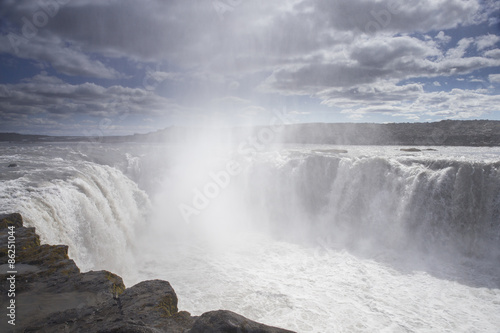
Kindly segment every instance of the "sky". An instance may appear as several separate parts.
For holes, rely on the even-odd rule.
[[[220,126],[267,125],[275,112],[286,113],[292,123],[329,122],[427,122],[448,119],[500,119],[500,1],[490,0],[338,0],[56,0],[0,0],[0,132],[58,135],[119,135],[151,132],[171,126]]]

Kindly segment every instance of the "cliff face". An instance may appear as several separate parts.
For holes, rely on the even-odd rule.
[[[145,281],[129,288],[125,287],[121,277],[107,271],[81,273],[74,261],[68,258],[68,246],[42,245],[34,228],[24,227],[20,213],[0,217],[0,308],[4,310],[0,322],[0,332],[157,332],[213,333],[217,332],[252,333],[291,333],[289,331],[257,323],[229,311],[220,310],[206,313],[198,317],[191,316],[188,312],[178,310],[176,293],[168,281],[157,280]]]

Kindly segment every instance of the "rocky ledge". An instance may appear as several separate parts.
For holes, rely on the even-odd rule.
[[[129,288],[125,287],[121,277],[107,271],[94,271],[82,273],[73,261],[68,256],[68,247],[61,245],[54,246],[41,244],[34,228],[24,227],[21,214],[12,214],[7,216],[0,216],[0,297],[2,311],[0,325],[0,332],[120,332],[137,333],[156,332],[213,333],[217,332],[246,333],[291,333],[289,331],[260,324],[230,311],[219,310],[205,313],[197,317],[177,308],[178,297],[169,282],[160,280],[143,281]]]

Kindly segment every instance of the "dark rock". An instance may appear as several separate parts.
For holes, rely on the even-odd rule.
[[[7,166],[10,168],[17,167],[18,165],[14,163],[10,164]]]
[[[67,310],[50,316],[50,323],[44,320],[31,324],[33,329],[42,327],[46,328],[50,327],[50,332],[64,332],[65,330],[87,332],[182,332],[190,328],[195,320],[186,312],[177,312],[177,297],[173,289],[167,281],[153,280],[145,281],[125,290],[119,297],[110,298],[94,306]]]
[[[4,215],[0,216],[0,229],[4,229],[8,227],[9,226],[21,227],[23,226],[23,222],[21,214],[17,213],[13,213],[13,214]]]
[[[280,333],[291,332],[256,323],[229,311],[218,311],[206,313],[197,318],[184,311],[178,311],[176,294],[169,282],[160,280],[144,281],[126,289],[121,277],[107,271],[91,271],[83,274],[68,256],[68,247],[61,245],[56,246],[41,244],[34,228],[24,227],[21,214],[0,215],[0,261],[1,273],[8,271],[8,252],[7,247],[9,227],[14,227],[15,232],[16,258],[15,266],[16,274],[16,326],[10,326],[5,319],[0,322],[0,332],[127,332],[131,333],[218,332]],[[7,298],[9,287],[6,274],[0,274],[0,307],[5,309],[11,300]]]
[[[264,325],[250,320],[231,311],[219,310],[205,313],[197,319],[189,333],[265,333],[291,333],[291,331],[286,330]]]
[[[16,270],[16,295],[15,300],[17,309],[16,330],[28,329],[34,324],[41,322],[44,329],[50,327],[48,319],[70,309],[82,311],[87,308],[99,305],[125,290],[122,279],[116,275],[106,271],[81,273],[73,260],[69,259],[67,246],[60,245],[56,246],[41,244],[39,237],[35,232],[35,228],[27,228],[23,226],[21,214],[12,214],[0,218],[0,267],[4,267],[0,273]],[[10,225],[14,227],[16,259],[14,270],[7,266],[8,262],[7,238]],[[6,307],[9,285],[6,279],[9,274],[0,274],[0,283],[1,305]],[[5,321],[0,321],[0,332],[8,332],[12,327]]]
[[[401,148],[400,151],[409,152],[421,152],[421,150],[416,148]]]

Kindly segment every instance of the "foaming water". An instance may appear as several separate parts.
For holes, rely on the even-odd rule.
[[[497,332],[500,325],[500,272],[498,267],[500,246],[500,150],[487,148],[439,148],[435,151],[408,153],[393,147],[348,147],[349,153],[342,153],[329,146],[295,146],[273,149],[242,157],[208,148],[196,149],[155,145],[103,145],[94,151],[82,153],[70,145],[48,146],[0,146],[2,165],[14,162],[20,165],[1,174],[1,212],[20,211],[46,242],[69,244],[71,255],[82,269],[107,269],[123,275],[127,287],[144,279],[160,278],[171,282],[180,298],[179,308],[197,314],[220,308],[228,309],[265,323],[303,332],[419,332],[438,331],[461,332]],[[228,160],[239,162],[241,170],[225,178]],[[182,204],[197,210],[187,218],[179,209]]]
[[[301,332],[420,332],[439,331],[462,332],[496,332],[500,323],[497,314],[500,309],[500,291],[494,288],[472,287],[450,280],[435,277],[424,271],[416,270],[401,271],[386,263],[371,259],[363,259],[344,250],[305,247],[260,236],[247,234],[235,236],[234,240],[216,248],[201,244],[171,244],[158,252],[148,251],[143,265],[140,270],[140,280],[159,277],[168,278],[180,296],[180,307],[198,315],[206,311],[222,308],[232,310],[254,319]],[[442,263],[440,269],[453,275],[456,267]],[[383,258],[390,261],[396,258]]]
[[[20,212],[30,226],[35,226],[43,242],[54,244],[65,244],[69,246],[69,253],[83,271],[94,269],[106,269],[124,273],[134,250],[136,229],[145,224],[150,206],[149,198],[137,185],[116,168],[83,160],[81,155],[71,149],[56,147],[27,147],[21,146],[21,154],[2,155],[2,161],[16,161],[19,166],[2,174],[1,191],[0,197],[2,201],[0,212]]]
[[[432,155],[391,156],[395,153],[383,154],[376,150],[370,155],[356,156],[356,149],[352,155],[319,154],[313,152],[285,153],[287,159],[277,164],[275,157],[269,156],[252,165],[253,172],[249,173],[248,184],[257,185],[250,192],[257,202],[273,215],[275,221],[294,222],[302,233],[313,226],[313,232],[328,233],[342,243],[363,241],[383,242],[384,247],[408,246],[411,242],[427,251],[436,246],[440,250],[459,251],[480,256],[488,255],[492,250],[498,256],[498,241],[500,237],[499,211],[500,197],[500,163],[498,153],[495,159],[477,159],[475,154],[467,158],[457,158]],[[264,178],[272,182],[265,187],[260,186],[257,178]]]

